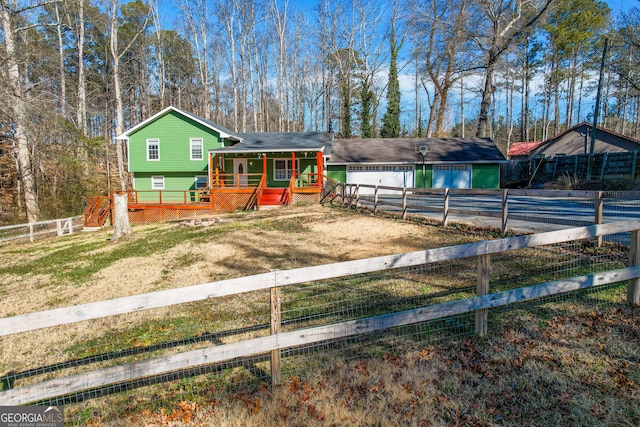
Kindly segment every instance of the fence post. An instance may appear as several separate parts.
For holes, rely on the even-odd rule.
[[[373,212],[374,214],[377,213],[378,203],[378,185],[376,185],[374,191],[374,205]]]
[[[605,170],[608,157],[608,153],[606,151],[603,155],[601,169],[600,176],[600,180],[601,182],[604,178],[605,174]]]
[[[477,295],[481,296],[489,294],[490,270],[490,254],[478,255],[477,274]],[[488,329],[488,309],[476,310],[475,317],[475,334],[481,337],[486,336]]]
[[[34,227],[33,223],[29,223],[29,234],[30,242],[34,242]]]
[[[503,189],[502,192],[502,205],[501,210],[502,214],[501,223],[501,228],[502,236],[506,235],[507,230],[508,214],[508,189]]]
[[[594,224],[603,224],[603,191],[596,191],[594,195]],[[601,247],[603,237],[598,235],[597,240],[597,247]]]
[[[270,292],[271,318],[270,327],[270,332],[272,335],[280,333],[281,328],[281,291],[280,287],[271,287]],[[273,386],[279,385],[281,382],[281,354],[280,349],[271,350],[271,377]]]
[[[402,194],[402,218],[403,220],[406,219],[407,209],[407,188],[405,187],[403,187]]]
[[[59,237],[63,235],[63,233],[61,221],[60,219],[56,219],[57,236]]]
[[[443,210],[443,227],[446,227],[448,222],[448,217],[449,211],[448,213],[449,207],[449,189],[445,187],[444,191]]]
[[[356,184],[355,191],[355,208],[358,209],[360,204],[359,190],[360,184]]]
[[[635,230],[630,233],[629,266],[636,266],[640,265],[640,230]],[[640,306],[640,278],[635,278],[628,281],[627,288],[627,301],[630,306]]]

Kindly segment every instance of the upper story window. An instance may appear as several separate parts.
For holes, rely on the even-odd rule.
[[[203,139],[201,138],[191,138],[190,141],[190,159],[193,160],[202,160],[203,158]]]
[[[150,161],[159,161],[160,159],[160,143],[159,139],[155,138],[153,139],[147,139],[146,143],[147,145],[147,160]]]

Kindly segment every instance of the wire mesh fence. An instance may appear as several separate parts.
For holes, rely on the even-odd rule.
[[[161,365],[169,356],[269,336],[273,324],[272,295],[268,288],[254,291],[75,323],[73,327],[59,326],[1,337],[2,391],[119,366],[135,372],[139,363],[150,362]],[[478,273],[478,256],[462,256],[401,268],[350,275],[281,287],[280,331],[284,333],[363,319],[375,319],[393,313],[469,299],[475,296]],[[206,402],[232,398],[237,393],[270,384],[274,372],[270,352],[259,352],[249,356],[231,357],[226,360],[104,385],[85,384],[82,390],[40,400],[40,404],[65,405],[68,420],[80,425],[92,419],[115,420],[130,413],[161,410],[183,401]],[[379,331],[325,339],[308,344],[288,346],[280,350],[282,378],[301,377],[330,366],[338,360],[346,361],[363,358],[375,358],[475,334],[475,313],[470,311],[433,320],[386,328]],[[492,254],[489,280],[491,292],[500,292],[551,281],[622,268],[627,265],[629,233],[618,233],[600,243],[595,237],[566,242],[532,247]],[[506,324],[514,318],[548,319],[551,312],[563,310],[562,304],[571,304],[587,311],[625,304],[625,285],[617,283],[492,309],[490,328]]]
[[[384,211],[404,216],[409,215],[427,217],[439,222],[456,222],[471,223],[477,226],[494,228],[505,231],[510,230],[517,232],[543,232],[622,220],[640,218],[640,192],[562,190],[454,189],[437,189],[405,188],[352,184],[341,184],[338,188],[339,196],[334,201],[351,207],[366,208],[376,212]]]

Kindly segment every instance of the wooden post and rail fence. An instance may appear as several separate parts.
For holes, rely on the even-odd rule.
[[[480,216],[500,219],[499,227],[503,235],[507,233],[509,219],[536,222],[537,218],[533,216],[522,217],[509,209],[510,197],[540,197],[546,200],[559,199],[582,200],[593,204],[593,224],[602,224],[604,201],[608,199],[614,199],[634,201],[640,200],[640,192],[617,192],[578,190],[542,190],[520,189],[454,189],[444,188],[440,189],[406,188],[360,184],[338,184],[338,197],[343,205],[356,208],[369,207],[376,213],[383,207],[398,209],[403,219],[406,219],[410,208],[422,212],[427,211],[440,213],[442,226],[447,226],[452,214]],[[460,196],[491,196],[496,198],[496,203],[500,208],[492,210],[451,208],[451,200],[453,195]],[[425,196],[436,196],[442,199],[441,206],[426,206],[419,200]],[[385,200],[379,196],[381,191],[385,191],[387,195],[396,195],[401,197],[400,202]],[[372,194],[361,194],[361,189],[373,190]],[[540,222],[551,222],[544,219],[544,215],[540,215]]]
[[[628,305],[640,306],[640,220],[635,220],[589,226],[495,240],[488,240],[460,245],[337,263],[279,271],[126,297],[0,319],[0,337],[46,328],[141,311],[251,292],[269,290],[271,312],[270,335],[114,366],[46,381],[0,392],[0,404],[20,405],[122,383],[255,355],[270,354],[272,383],[281,384],[281,350],[469,313],[475,312],[476,322],[475,330],[478,335],[486,335],[489,331],[487,314],[490,309],[564,293],[615,283],[627,282]],[[452,261],[477,256],[477,296],[465,299],[337,323],[281,332],[281,292],[288,286],[386,271]],[[628,267],[563,279],[490,294],[490,259],[492,255],[520,249],[531,248],[599,237],[626,232],[631,235],[628,257]]]

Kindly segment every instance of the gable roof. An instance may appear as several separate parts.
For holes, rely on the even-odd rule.
[[[264,152],[283,152],[306,151],[323,151],[325,155],[330,155],[333,138],[333,134],[325,132],[264,132],[262,133],[244,133],[238,134],[242,139],[242,141],[230,146],[216,149],[209,151],[217,153],[241,153]]]
[[[592,123],[586,122],[582,122],[548,139],[541,144],[530,151],[529,155],[536,155],[540,154],[551,155],[561,152],[566,155],[581,154],[587,152],[593,127]],[[609,152],[640,151],[640,141],[607,129],[597,126],[595,152]],[[557,144],[564,145],[561,149]]]
[[[135,126],[129,129],[122,134],[117,136],[116,139],[126,140],[133,133],[169,113],[174,112],[201,124],[206,127],[220,134],[220,137],[224,139],[238,141],[242,141],[242,138],[236,133],[222,126],[196,115],[177,108],[172,106],[166,108]]]
[[[534,141],[532,142],[513,142],[509,148],[507,154],[509,157],[514,156],[527,156],[531,150],[532,150],[543,144],[543,141]]]
[[[424,158],[424,163],[444,163],[448,162],[463,163],[493,163],[506,161],[504,155],[500,152],[491,139],[487,138],[373,138],[371,139],[335,139],[333,143],[332,155],[327,164],[376,163],[386,163],[409,164],[422,163],[423,159],[421,154],[416,150],[416,146],[427,145],[431,142],[431,148]]]

